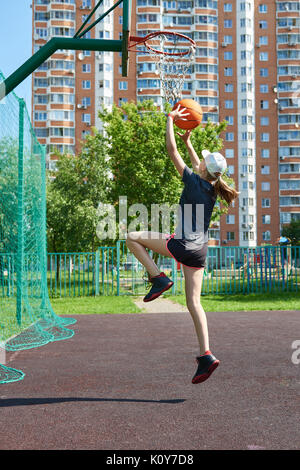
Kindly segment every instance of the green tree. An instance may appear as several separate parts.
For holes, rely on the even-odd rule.
[[[111,183],[111,177],[105,151],[105,138],[94,129],[94,135],[88,136],[84,141],[81,153],[77,156],[60,155],[57,165],[57,172],[48,174],[47,195],[47,217],[48,251],[59,252],[65,252],[94,251],[101,243],[96,236],[96,228],[98,219],[97,212],[99,201],[105,202],[110,191]]]
[[[289,225],[285,225],[282,230],[282,236],[284,236],[290,239],[291,241],[291,246],[300,245],[300,220],[292,220],[290,224]]]

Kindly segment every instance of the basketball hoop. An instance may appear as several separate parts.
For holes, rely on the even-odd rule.
[[[195,57],[196,45],[192,39],[185,35],[178,33],[167,31],[159,31],[151,33],[144,37],[130,37],[130,41],[135,43],[128,46],[129,52],[134,47],[138,48],[135,52],[140,52],[149,53],[156,64],[157,72],[160,77],[164,98],[168,102],[173,103],[181,99],[184,82],[186,75],[191,72],[191,66]],[[143,46],[143,49],[139,48]]]

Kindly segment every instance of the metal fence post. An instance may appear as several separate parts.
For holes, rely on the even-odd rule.
[[[23,287],[24,269],[24,197],[24,117],[25,103],[23,99],[19,99],[19,139],[18,162],[18,195],[17,218],[17,274],[16,272],[17,280],[17,288],[16,311],[17,322],[20,325],[22,321],[22,315],[23,297],[24,291]]]
[[[99,257],[100,252],[100,248],[98,248],[95,254],[95,295],[98,296],[99,294],[99,273],[100,255]]]
[[[120,242],[118,239],[116,248],[117,256],[117,263],[116,270],[117,280],[116,278],[117,286],[117,296],[121,295],[120,294],[120,259]]]

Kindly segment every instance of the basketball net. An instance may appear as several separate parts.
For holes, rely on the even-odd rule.
[[[161,31],[149,34],[143,41],[157,67],[157,73],[160,77],[163,97],[167,102],[174,103],[181,99],[185,79],[187,74],[191,74],[191,66],[194,60],[196,48],[195,42],[188,37],[178,33]]]

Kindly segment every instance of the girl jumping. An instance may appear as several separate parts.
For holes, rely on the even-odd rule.
[[[128,233],[126,243],[129,249],[144,266],[148,273],[152,286],[149,292],[144,298],[145,303],[154,300],[174,284],[164,273],[160,271],[148,253],[146,248],[166,257],[172,257],[178,262],[182,264],[185,282],[186,305],[192,317],[199,345],[199,354],[196,358],[197,364],[197,370],[192,380],[193,385],[205,381],[219,364],[219,362],[210,350],[206,315],[201,304],[201,290],[206,259],[207,251],[208,230],[214,206],[218,195],[229,204],[238,196],[238,192],[226,184],[222,177],[227,167],[226,160],[221,154],[216,152],[212,153],[206,150],[202,151],[203,160],[200,160],[191,143],[190,138],[191,130],[186,131],[183,135],[178,133],[186,145],[194,172],[184,162],[178,151],[175,139],[173,124],[177,119],[183,119],[187,116],[186,109],[179,107],[168,115],[166,134],[166,147],[169,155],[181,177],[184,186],[179,203],[180,209],[178,222],[173,235],[163,233],[143,231]],[[202,211],[197,211],[200,206]],[[199,219],[199,213],[203,215]],[[187,214],[184,216],[185,208]]]

